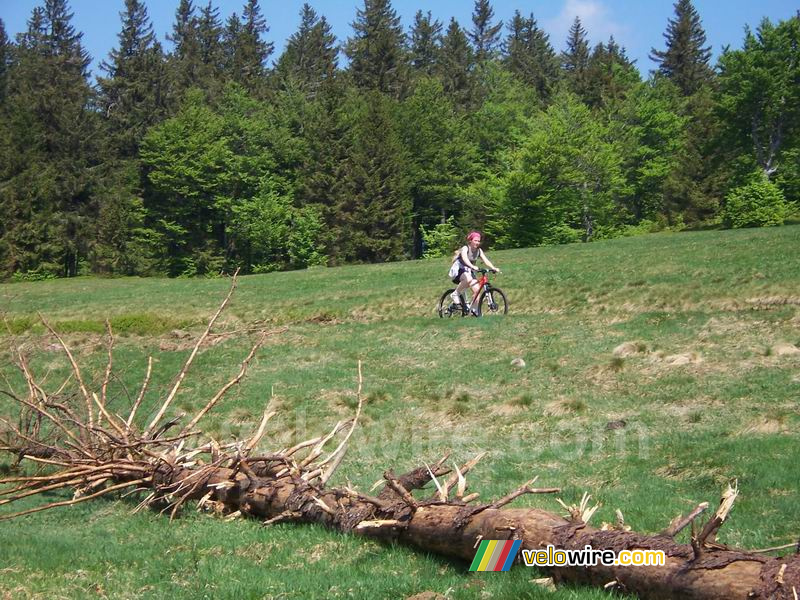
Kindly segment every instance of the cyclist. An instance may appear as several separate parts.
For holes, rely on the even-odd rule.
[[[454,305],[460,305],[460,296],[469,286],[473,293],[469,309],[472,314],[477,316],[476,305],[480,288],[473,272],[479,269],[475,264],[478,259],[482,260],[489,269],[494,272],[499,272],[498,268],[493,265],[480,247],[482,236],[479,231],[472,231],[466,236],[467,244],[458,250],[455,254],[449,275],[458,286],[451,295]]]

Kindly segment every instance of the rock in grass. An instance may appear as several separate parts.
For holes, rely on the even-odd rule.
[[[518,357],[519,358],[516,358],[511,361],[511,365],[517,368],[522,368],[526,367],[526,363],[523,359]]]

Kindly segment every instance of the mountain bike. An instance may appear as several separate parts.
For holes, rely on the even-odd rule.
[[[504,292],[500,289],[491,285],[487,276],[490,271],[483,269],[476,271],[482,275],[478,282],[480,287],[475,316],[505,315],[508,310],[508,303]],[[438,303],[437,312],[441,318],[449,318],[455,316],[468,316],[470,312],[464,292],[460,296],[460,304],[455,304],[450,296],[457,288],[451,288],[443,293]]]

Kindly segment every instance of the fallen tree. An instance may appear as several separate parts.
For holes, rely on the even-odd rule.
[[[589,506],[587,495],[579,506],[566,506],[567,516],[533,508],[513,509],[506,506],[523,494],[558,492],[558,488],[536,488],[533,480],[494,502],[480,502],[478,493],[468,493],[467,474],[478,464],[481,454],[463,465],[446,466],[446,458],[398,476],[390,469],[383,474],[381,491],[374,496],[348,487],[327,487],[328,482],[340,465],[363,406],[360,363],[358,377],[358,406],[353,420],[339,423],[327,434],[269,454],[257,451],[273,413],[267,411],[250,438],[224,445],[203,438],[197,424],[241,381],[264,338],[275,332],[264,332],[241,363],[238,373],[190,418],[165,418],[194,360],[235,289],[235,276],[231,289],[196,344],[154,416],[146,425],[137,426],[137,414],[148,387],[152,366],[150,361],[140,390],[125,418],[109,409],[108,389],[113,369],[114,337],[108,325],[108,363],[96,386],[89,386],[68,345],[42,317],[42,322],[63,349],[71,366],[71,375],[54,392],[47,392],[34,374],[25,355],[18,349],[14,358],[27,387],[24,394],[10,388],[2,392],[11,407],[0,420],[0,448],[15,454],[18,462],[34,463],[38,468],[0,481],[0,506],[55,490],[73,489],[74,497],[15,512],[0,512],[0,521],[137,489],[146,495],[135,510],[152,507],[175,517],[186,502],[193,500],[224,514],[251,516],[268,524],[283,521],[318,523],[344,532],[403,543],[428,551],[471,560],[481,539],[518,539],[524,549],[558,548],[581,549],[588,545],[597,550],[664,550],[667,562],[660,567],[608,566],[552,568],[555,581],[575,581],[629,592],[644,598],[740,599],[797,599],[800,588],[800,556],[768,557],[719,545],[714,539],[735,501],[737,490],[728,488],[712,518],[697,532],[694,522],[708,505],[701,505],[684,517],[676,518],[661,534],[645,535],[630,531],[619,514],[618,524],[597,529],[587,524],[596,508]],[[674,536],[691,525],[691,544],[677,544]],[[427,497],[413,493],[433,483],[435,492]],[[343,435],[333,450],[324,450]]]

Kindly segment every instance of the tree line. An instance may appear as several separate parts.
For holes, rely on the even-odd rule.
[[[489,0],[475,0],[470,24],[444,23],[419,10],[407,32],[389,0],[366,0],[356,13],[348,40],[336,40],[326,19],[306,3],[283,52],[277,57],[258,0],[249,0],[223,23],[216,6],[180,0],[165,52],[141,0],[126,0],[116,46],[100,65],[101,75],[90,81],[89,59],[66,0],[46,0],[32,12],[25,32],[10,40],[0,19],[0,278],[32,279],[87,274],[194,276],[236,269],[253,272],[431,256],[451,249],[465,229],[481,228],[494,249],[585,241],[673,228],[719,225],[733,227],[780,224],[798,206],[800,191],[800,15],[775,23],[765,18],[755,31],[746,28],[741,48],[726,48],[713,66],[700,16],[690,0],[677,0],[661,46],[651,51],[658,68],[644,77],[615,38],[591,46],[580,18],[574,20],[563,52],[558,53],[533,14],[515,13],[509,23],[497,21]]]

